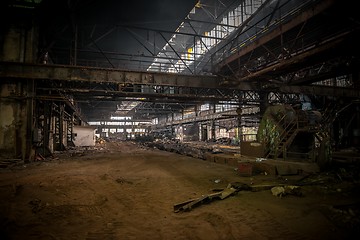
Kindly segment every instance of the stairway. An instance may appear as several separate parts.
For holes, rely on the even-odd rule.
[[[286,156],[286,149],[292,142],[296,136],[299,130],[297,118],[292,120],[292,121],[287,122],[286,119],[286,115],[285,115],[278,121],[277,122],[277,127],[281,129],[279,136],[279,140],[274,147],[270,148],[270,150],[266,156],[266,158],[270,157],[275,159],[280,157],[282,155],[284,159]]]

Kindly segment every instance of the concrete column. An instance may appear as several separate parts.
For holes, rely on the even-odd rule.
[[[27,161],[32,158],[33,153],[32,148],[33,148],[34,114],[34,84],[33,80],[12,80],[10,81],[2,80],[0,84],[0,157],[21,159]],[[33,14],[28,14],[25,18],[21,20],[12,15],[7,22],[3,22],[1,26],[0,57],[0,61],[26,62],[31,63],[36,63],[38,50],[38,26],[33,18]]]
[[[215,122],[213,119],[211,122],[211,139],[215,140],[216,139]]]
[[[0,84],[0,151],[0,157],[7,158],[13,158],[26,160],[29,155],[31,147],[31,144],[28,145],[32,140],[31,130],[27,131],[28,123],[32,131],[32,114],[29,110],[33,109],[31,99],[28,100],[26,81],[19,81],[13,80],[11,81],[2,81]]]
[[[64,150],[64,143],[63,145],[64,137],[64,104],[61,103],[59,107],[59,150],[62,151]]]

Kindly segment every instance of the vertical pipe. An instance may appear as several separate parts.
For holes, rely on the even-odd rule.
[[[26,131],[25,138],[26,138],[25,142],[25,146],[23,146],[22,151],[22,159],[25,161],[30,161],[32,157],[32,153],[33,133],[34,128],[33,123],[33,119],[34,113],[33,115],[34,107],[34,80],[27,80],[27,91],[26,112]]]
[[[194,41],[193,39],[194,43],[193,56],[193,66],[194,64],[193,69],[195,75],[196,73],[196,61],[195,63],[196,57],[196,36],[194,36]]]
[[[73,65],[76,66],[77,64],[77,53],[78,37],[78,25],[76,22],[75,26],[74,41],[74,56]]]
[[[59,106],[59,111],[60,109],[59,116],[59,149],[60,151],[64,150],[63,145],[64,147],[63,140],[63,130],[64,114],[64,104],[61,103]]]
[[[44,104],[44,116],[43,133],[43,152],[51,146],[49,146],[50,140],[50,136],[49,136],[51,121],[51,116],[50,103],[47,101],[45,101]]]

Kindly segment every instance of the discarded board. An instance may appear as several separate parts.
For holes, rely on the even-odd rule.
[[[239,191],[239,189],[235,188],[230,184],[225,189],[219,192],[214,193],[206,195],[203,195],[202,197],[194,199],[179,203],[174,205],[174,212],[176,213],[182,211],[189,211],[193,208],[199,205],[210,202],[215,199],[219,199],[222,200],[226,198]]]
[[[199,198],[193,199],[177,204],[174,205],[174,212],[187,211],[193,210],[192,209],[193,207],[197,207],[196,206],[206,202],[206,201],[210,201],[214,198],[218,198],[221,196],[221,192],[217,192],[219,193],[215,193],[207,195],[203,195],[203,196]]]
[[[238,182],[234,182],[229,184],[225,189],[214,189],[215,193],[210,194],[206,195],[203,195],[199,198],[192,199],[179,203],[175,204],[173,207],[175,213],[182,211],[191,211],[195,207],[202,204],[208,203],[215,199],[219,199],[222,200],[242,190],[247,191],[252,191],[254,192],[267,190],[271,190],[274,196],[294,195],[298,196],[302,196],[301,190],[299,186],[295,186],[280,184],[272,184],[258,185],[250,186],[246,184]]]

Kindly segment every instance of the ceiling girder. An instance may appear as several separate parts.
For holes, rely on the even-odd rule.
[[[43,65],[8,62],[0,62],[0,79],[9,79],[13,78],[20,79],[36,79],[59,82],[59,81],[85,83],[82,89],[78,91],[72,87],[68,89],[64,85],[61,90],[72,92],[83,92],[84,99],[89,98],[88,93],[92,91],[95,93],[97,90],[86,89],[87,83],[95,83],[100,84],[109,83],[113,83],[121,85],[128,84],[151,85],[183,87],[188,89],[189,94],[186,93],[182,94],[176,93],[172,94],[160,93],[129,92],[102,90],[98,90],[103,95],[106,94],[108,98],[101,97],[96,100],[115,100],[126,97],[145,97],[158,101],[162,98],[166,102],[171,99],[190,101],[192,99],[198,102],[214,100],[213,101],[232,99],[240,91],[258,91],[288,93],[301,93],[306,94],[310,92],[314,95],[328,95],[352,97],[358,97],[360,94],[358,89],[346,88],[338,87],[330,89],[322,86],[310,85],[312,86],[288,86],[284,84],[263,84],[247,82],[239,82],[234,85],[234,80],[227,84],[224,80],[220,81],[220,77],[212,76],[183,75],[166,73],[148,72],[137,72],[112,69],[106,69],[86,67],[79,67],[60,65]],[[199,94],[204,88],[216,90],[210,94],[206,90],[203,95]],[[111,93],[115,94],[116,98],[111,97]]]
[[[191,75],[184,75],[168,73],[153,72],[130,71],[115,69],[99,68],[79,66],[57,65],[49,65],[31,64],[11,62],[0,62],[0,78],[12,78],[35,79],[60,80],[67,81],[79,81],[91,83],[106,83],[129,84],[160,85],[158,86],[178,86],[198,88],[204,87],[209,88],[221,88],[219,78],[215,76]]]
[[[328,0],[326,1],[321,1],[316,5],[309,9],[303,12],[289,21],[276,28],[271,32],[266,33],[266,34],[250,44],[240,49],[231,55],[221,62],[217,64],[217,72],[223,67],[228,65],[231,62],[236,61],[240,57],[245,55],[251,52],[255,49],[276,38],[280,36],[287,31],[292,29],[302,23],[306,22],[311,18],[322,12],[329,7],[334,4],[335,0]]]

